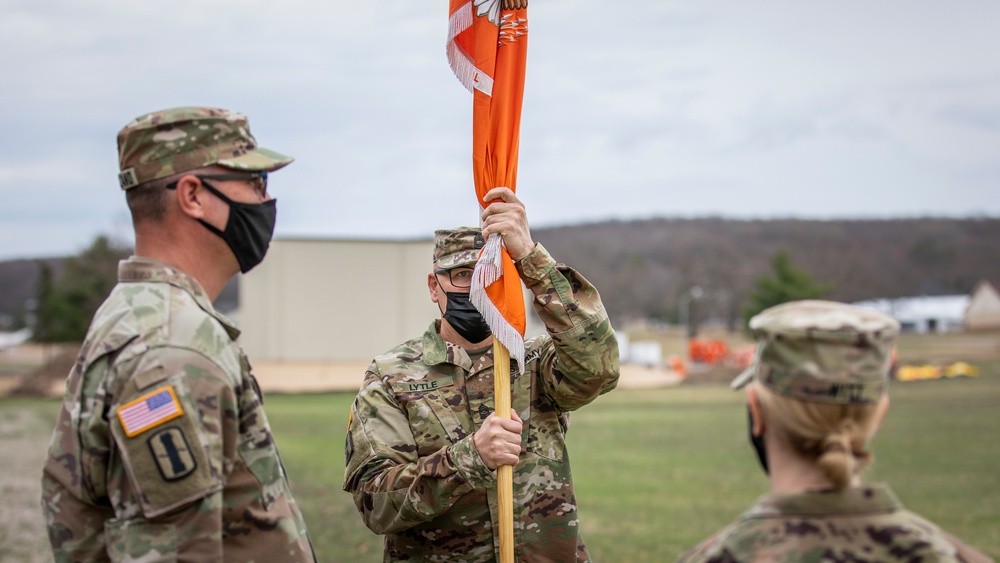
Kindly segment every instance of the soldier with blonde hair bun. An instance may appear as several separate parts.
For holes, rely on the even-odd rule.
[[[888,375],[899,323],[883,313],[834,302],[813,300],[788,303],[765,310],[749,322],[758,342],[754,364],[731,383],[734,389],[746,388],[750,438],[762,467],[769,476],[772,489],[735,522],[682,556],[680,562],[823,561],[857,561],[986,562],[990,559],[922,517],[904,509],[887,484],[863,485],[859,476],[874,457],[868,445],[888,409]]]
[[[776,394],[757,382],[752,382],[748,393],[755,395],[760,404],[759,409],[770,422],[776,432],[784,437],[793,450],[814,459],[823,476],[832,483],[834,490],[858,485],[861,473],[873,457],[867,446],[888,406],[888,395],[883,395],[877,403],[834,405],[799,401]]]

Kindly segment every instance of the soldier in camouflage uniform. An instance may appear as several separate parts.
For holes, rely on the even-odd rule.
[[[120,177],[136,233],[136,254],[119,265],[119,282],[95,316],[68,381],[64,403],[50,445],[43,476],[42,507],[56,561],[315,561],[304,520],[292,496],[262,405],[262,396],[243,352],[236,342],[240,332],[211,306],[228,279],[238,271],[248,271],[264,257],[274,225],[274,201],[266,191],[266,174],[290,163],[293,159],[257,146],[243,114],[212,108],[178,108],[144,115],[125,126],[118,135]]]
[[[502,200],[485,209],[483,230],[468,227],[436,231],[432,273],[427,278],[432,302],[436,302],[444,315],[419,336],[373,359],[352,409],[347,438],[344,490],[351,492],[368,528],[385,536],[384,561],[489,562],[498,560],[496,466],[513,465],[513,486],[515,557],[518,561],[543,562],[590,561],[580,531],[565,439],[571,412],[616,387],[620,369],[617,341],[596,289],[572,268],[556,263],[544,248],[531,240],[523,206],[508,188],[496,188],[486,198]],[[478,312],[468,302],[469,280],[480,246],[491,233],[500,233],[524,283],[534,295],[534,305],[549,334],[527,340],[524,373],[511,361],[512,420],[494,417],[492,336]]]
[[[797,561],[910,562],[979,562],[991,560],[925,519],[905,509],[885,484],[862,485],[859,475],[872,456],[866,447],[888,407],[887,389],[892,350],[900,325],[893,319],[879,312],[827,301],[801,301],[771,307],[749,321],[758,342],[754,364],[733,382],[733,388],[747,387],[751,441],[771,482],[771,491],[733,523],[678,559],[684,563],[707,562]]]

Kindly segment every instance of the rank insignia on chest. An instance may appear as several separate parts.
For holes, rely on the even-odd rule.
[[[165,386],[145,395],[118,408],[117,413],[126,435],[130,438],[183,415],[183,411],[172,386]]]

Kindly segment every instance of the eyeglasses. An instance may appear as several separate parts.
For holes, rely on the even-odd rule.
[[[474,268],[460,267],[459,268],[449,269],[440,269],[433,272],[438,275],[442,275],[447,274],[452,285],[458,288],[470,288],[473,276]]]
[[[244,180],[249,182],[260,199],[266,199],[267,195],[267,188],[268,172],[247,172],[245,173],[213,174],[195,175],[201,180],[229,181],[236,180]],[[175,189],[178,182],[173,182],[165,187],[168,189]]]

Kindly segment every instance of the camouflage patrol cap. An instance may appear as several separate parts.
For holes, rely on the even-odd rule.
[[[147,182],[190,170],[218,164],[233,169],[259,172],[276,170],[292,162],[293,158],[259,147],[250,132],[247,118],[243,114],[225,109],[202,107],[180,107],[150,113],[138,117],[122,128],[117,137],[120,169],[119,177],[121,188],[126,190]]]
[[[450,269],[462,266],[474,265],[478,258],[480,250],[485,244],[480,228],[463,226],[452,229],[435,231],[433,258],[435,267],[443,269]]]
[[[802,300],[772,307],[751,318],[749,325],[757,340],[757,348],[753,364],[730,384],[733,389],[741,388],[754,379],[778,394],[805,401],[840,404],[876,402],[887,390],[892,351],[900,324],[891,317],[877,311],[835,302],[815,300]]]

